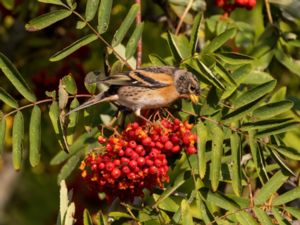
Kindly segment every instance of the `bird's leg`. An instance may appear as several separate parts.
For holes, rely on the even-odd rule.
[[[141,109],[140,108],[134,111],[134,112],[136,116],[151,124],[153,123],[150,121],[150,120],[146,118],[142,115],[141,114]]]

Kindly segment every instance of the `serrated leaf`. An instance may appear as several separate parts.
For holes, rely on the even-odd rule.
[[[56,53],[52,56],[51,56],[49,60],[53,62],[56,61],[58,61],[68,56],[80,48],[96,40],[97,38],[98,37],[94,34],[89,34],[83,37],[66,47],[60,51]]]
[[[0,88],[0,100],[1,100],[8,105],[13,108],[18,108],[19,106],[16,100],[7,92],[6,91],[6,90],[1,87]]]
[[[208,193],[204,194],[202,193],[203,196],[207,196],[205,197],[205,201],[208,203],[211,203],[223,209],[230,211],[235,211],[239,209],[238,205],[232,201],[232,200],[225,197],[222,194],[218,193],[214,193],[210,191]],[[202,192],[201,189],[200,192]]]
[[[236,86],[236,84],[234,80],[229,73],[222,64],[217,61],[216,60],[216,64],[214,68],[217,73],[229,84],[233,86]]]
[[[113,0],[101,0],[100,7],[99,5],[98,18],[98,24],[97,28],[99,33],[102,34],[106,32],[109,26],[111,10],[113,2]],[[118,43],[121,43],[122,39],[121,41]],[[130,27],[131,23],[129,26]],[[125,33],[127,32],[126,30]]]
[[[193,55],[195,53],[199,37],[199,32],[202,18],[203,14],[201,13],[198,13],[194,19],[191,33],[190,38],[189,45],[190,55]]]
[[[159,56],[155,54],[150,54],[148,55],[149,59],[153,65],[159,66],[163,66],[167,65],[167,62]]]
[[[14,119],[13,127],[12,132],[12,152],[13,166],[15,170],[20,170],[22,161],[23,146],[24,132],[24,120],[23,115],[21,111],[18,111],[15,116]]]
[[[238,108],[250,103],[256,100],[269,93],[274,89],[276,84],[276,80],[273,80],[260,85],[244,93],[240,96],[233,102],[235,107]]]
[[[64,220],[66,212],[68,208],[69,203],[68,194],[67,186],[66,185],[65,180],[62,180],[60,183],[60,204],[59,208],[60,220],[60,224],[62,225],[64,224]]]
[[[223,45],[230,39],[235,35],[236,31],[236,29],[234,28],[230,28],[232,29],[227,30],[216,37],[208,44],[202,49],[203,53],[209,52],[210,53],[215,51],[221,47]]]
[[[282,119],[278,119],[264,120],[256,122],[253,122],[245,123],[241,126],[241,130],[246,131],[258,129],[264,129],[268,128],[273,127],[284,124],[291,121],[291,118],[286,118]]]
[[[236,121],[240,119],[244,116],[250,112],[254,109],[258,107],[259,103],[262,102],[265,97],[265,96],[262,97],[250,103],[235,110],[224,116],[222,119],[225,122],[229,122]]]
[[[272,195],[281,187],[288,178],[289,177],[285,175],[281,172],[283,171],[278,171],[263,187],[259,190],[254,198],[254,202],[256,206],[264,204],[269,198]]]
[[[62,80],[60,80],[58,93],[59,97],[59,106],[60,110],[63,110],[66,106],[68,102],[68,94],[66,90],[65,91],[65,86],[63,84]]]
[[[286,157],[294,160],[300,160],[300,151],[299,151],[296,149],[284,146],[270,145],[268,146],[270,147]]]
[[[74,79],[71,74],[68,75],[63,77],[62,80],[62,85],[64,85],[64,89],[70,94],[72,95],[76,95],[77,93],[77,88],[76,83]]]
[[[59,143],[62,149],[64,149],[64,145],[62,137],[62,131],[60,125],[59,119],[60,117],[60,113],[59,106],[57,101],[53,101],[51,105],[50,104],[49,115],[50,119],[54,130],[57,137]]]
[[[273,199],[272,204],[274,206],[283,205],[287,203],[295,200],[300,199],[300,187],[296,187],[278,196]]]
[[[273,215],[277,221],[277,224],[282,225],[290,225],[290,224],[284,217],[282,212],[280,212],[280,210],[274,207],[272,209]]]
[[[212,154],[210,172],[211,170],[211,183],[212,189],[213,191],[217,191],[219,185],[220,179],[221,161],[223,154],[223,145],[224,133],[222,129],[218,126],[214,124],[210,123],[209,124],[208,128],[211,136],[215,138],[212,139]]]
[[[17,69],[7,57],[1,53],[0,54],[0,68],[4,74],[21,95],[29,101],[31,102],[35,102],[36,101],[36,97],[35,96],[32,92],[22,76]]]
[[[31,32],[34,31],[38,31],[43,29],[57,22],[66,18],[72,14],[72,11],[63,9],[59,10],[55,10],[37,17],[29,21],[25,26],[26,30]]]
[[[191,56],[191,55],[188,48],[186,47],[190,44],[189,43],[185,35],[175,35],[169,32],[168,33],[168,41],[171,42],[172,48],[173,55],[177,55],[173,58],[178,59],[178,55],[180,59],[185,59]],[[176,53],[174,52],[173,51],[176,51]]]
[[[238,211],[235,215],[235,216],[240,224],[243,225],[258,225],[253,217],[254,216],[249,215],[247,212],[241,211],[239,213]]]
[[[260,208],[256,207],[254,207],[253,210],[260,223],[260,224],[267,225],[273,225],[273,223],[270,218],[266,213],[265,211]]]
[[[92,139],[98,131],[98,129],[97,128],[93,128],[90,132],[87,132],[78,137],[74,143],[70,146],[69,153],[63,152],[65,151],[60,151],[60,152],[56,154],[50,162],[50,165],[58,165],[70,157],[74,155],[80,151],[82,151],[91,143]],[[92,141],[96,142],[95,143],[97,142],[96,139]]]
[[[238,133],[232,133],[230,137],[230,144],[231,148],[233,165],[232,168],[232,184],[234,193],[238,196],[240,196],[242,188],[242,184],[241,179],[242,176],[241,171],[242,173],[241,164],[241,139]]]
[[[292,57],[284,53],[283,50],[279,49],[278,48],[275,52],[275,56],[278,61],[279,62],[284,66],[291,72],[299,76],[300,76],[300,64],[295,61]]]
[[[185,225],[189,225],[193,224],[193,218],[191,214],[191,211],[188,201],[184,199],[184,201],[183,199],[181,203],[181,207],[182,223],[180,224]]]
[[[286,100],[277,102],[271,103],[269,103],[258,108],[253,111],[253,117],[259,118],[260,119],[264,119],[276,116],[289,110],[294,106],[293,102]]]
[[[83,216],[83,225],[93,225],[92,219],[88,210],[86,209],[84,209]]]
[[[250,56],[238,53],[230,52],[223,52],[219,54],[215,54],[216,56],[224,62],[228,64],[234,65],[249,64],[253,62],[254,58],[250,57]]]
[[[80,158],[78,154],[76,154],[69,158],[69,159],[64,165],[61,169],[58,175],[58,183],[62,182],[61,181],[66,179],[72,172],[75,169],[79,162]]]
[[[74,133],[78,120],[78,112],[74,112],[69,115],[69,121],[67,129],[67,141],[69,145],[72,145],[73,141]],[[70,106],[70,110],[72,110],[79,106],[80,105],[78,100],[76,99],[78,98],[74,98],[71,102]]]
[[[298,219],[299,221],[300,219],[300,209],[299,209],[295,207],[285,207],[285,210],[289,213],[294,217]]]
[[[124,38],[127,32],[134,21],[135,18],[140,8],[138,4],[133,4],[135,5],[132,5],[129,11],[119,28],[115,33],[113,38],[112,45],[114,47],[120,44]]]
[[[34,167],[38,165],[40,161],[41,152],[41,111],[39,107],[40,106],[35,105],[33,108],[31,115],[29,129],[29,160],[32,167]]]
[[[273,151],[270,147],[269,149],[266,145],[266,149],[268,149],[271,155],[271,156],[277,164],[278,164],[282,171],[283,172],[287,175],[289,174],[291,176],[295,176],[295,174],[288,166],[276,151]]]
[[[132,57],[136,51],[137,46],[140,39],[143,31],[144,24],[143,22],[139,24],[138,24],[135,29],[128,42],[126,46],[126,50],[125,53],[126,59],[128,59]]]
[[[6,118],[4,117],[5,118],[1,118],[0,125],[0,157],[4,150],[5,142],[6,126]]]
[[[75,205],[73,201],[68,207],[66,214],[65,221],[64,225],[73,225],[76,221],[75,217],[74,219],[75,213]]]
[[[203,123],[202,121],[199,121],[196,126],[197,136],[197,147],[198,165],[198,171],[201,179],[203,179],[206,173],[206,168],[207,166],[205,154],[206,152],[206,145],[208,138],[208,132],[207,128]]]
[[[96,82],[97,80],[97,76],[95,72],[92,71],[90,72],[85,76],[84,83],[85,87],[90,94],[95,94],[97,86]]]
[[[300,123],[298,122],[289,122],[287,123],[286,123],[273,127],[257,132],[256,136],[257,138],[260,137],[272,135],[283,133],[296,128],[299,127]]]
[[[38,2],[50,4],[61,5],[61,6],[65,6],[65,4],[60,0],[38,0]]]
[[[126,57],[125,54],[125,49],[124,45],[120,44],[115,47],[114,48],[114,49],[117,54],[114,55],[117,57],[122,63]],[[127,63],[132,68],[136,68],[136,59],[133,57],[131,58],[126,61]],[[120,66],[123,67],[123,65],[124,64],[120,63]],[[113,67],[112,68],[113,70]]]
[[[98,9],[99,1],[100,0],[87,0],[86,5],[85,13],[85,17],[86,21],[91,21],[95,16]]]

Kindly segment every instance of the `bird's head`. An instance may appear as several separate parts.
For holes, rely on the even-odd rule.
[[[189,96],[193,103],[197,103],[198,101],[198,97],[200,94],[200,89],[199,82],[196,76],[190,72],[187,71],[182,69],[178,69],[180,70],[176,70],[174,74],[175,83],[177,91],[183,96]]]

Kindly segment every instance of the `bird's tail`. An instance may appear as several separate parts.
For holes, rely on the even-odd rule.
[[[64,115],[67,116],[71,114],[71,113],[76,112],[83,109],[87,108],[91,106],[99,103],[103,101],[105,101],[105,92],[102,92],[100,93],[87,101],[81,105],[71,110],[67,113]]]

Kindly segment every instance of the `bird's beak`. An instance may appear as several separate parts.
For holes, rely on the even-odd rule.
[[[198,96],[194,94],[190,94],[190,98],[191,100],[194,104],[198,103],[199,99],[199,97]]]

